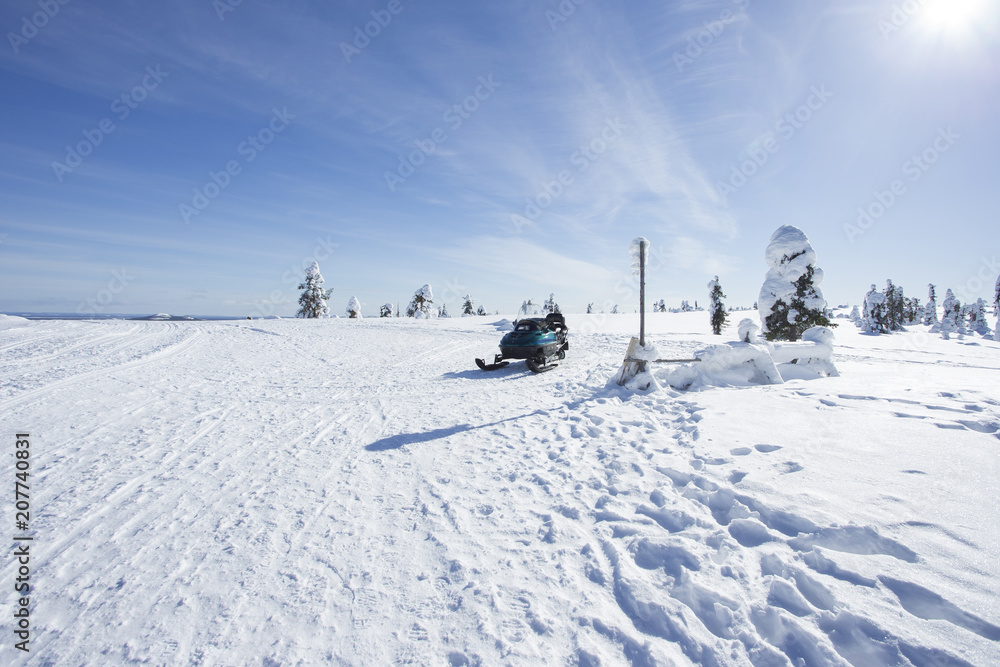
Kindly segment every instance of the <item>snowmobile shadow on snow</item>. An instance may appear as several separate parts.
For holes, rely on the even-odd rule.
[[[547,414],[547,410],[537,410],[532,412],[476,426],[469,424],[461,424],[453,426],[435,429],[420,433],[404,433],[382,438],[368,445],[364,449],[371,452],[378,452],[399,449],[406,445],[422,443],[445,438],[457,434],[496,426],[503,423],[513,421],[527,417]]]

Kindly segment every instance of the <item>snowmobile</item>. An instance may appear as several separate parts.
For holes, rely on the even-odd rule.
[[[543,318],[524,318],[517,321],[514,326],[514,330],[507,333],[502,337],[499,345],[501,352],[495,355],[494,363],[488,364],[482,359],[477,358],[476,362],[479,368],[485,371],[497,370],[510,364],[506,359],[525,360],[528,367],[532,372],[539,373],[551,370],[559,364],[551,363],[555,359],[561,360],[565,358],[565,352],[569,349],[568,336],[568,328],[563,315],[559,313],[551,313]]]

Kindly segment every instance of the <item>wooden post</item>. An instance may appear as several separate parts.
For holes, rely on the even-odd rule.
[[[640,332],[639,345],[645,347],[644,336],[644,289],[645,255],[646,243],[644,239],[640,244],[639,262],[640,270]]]

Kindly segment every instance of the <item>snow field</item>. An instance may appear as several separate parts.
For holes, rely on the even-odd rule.
[[[0,331],[0,403],[6,432],[30,428],[34,451],[33,653],[16,664],[368,664],[988,665],[1000,662],[1000,617],[995,606],[1000,550],[996,511],[1000,416],[1000,344],[978,338],[944,341],[920,331],[872,338],[841,319],[833,354],[840,377],[642,395],[605,388],[638,325],[638,315],[569,317],[571,349],[555,371],[533,376],[519,363],[486,375],[474,367],[473,358],[492,354],[500,337],[492,318],[219,322],[32,322]],[[681,357],[712,343],[707,312],[647,315],[648,334],[662,356]],[[11,582],[14,568],[6,561],[0,576]],[[736,338],[731,325],[720,341]]]

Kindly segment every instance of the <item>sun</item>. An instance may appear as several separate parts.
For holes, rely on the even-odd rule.
[[[926,31],[940,35],[959,36],[974,29],[979,21],[984,20],[992,8],[993,0],[920,0],[913,3],[916,7],[915,17]]]

